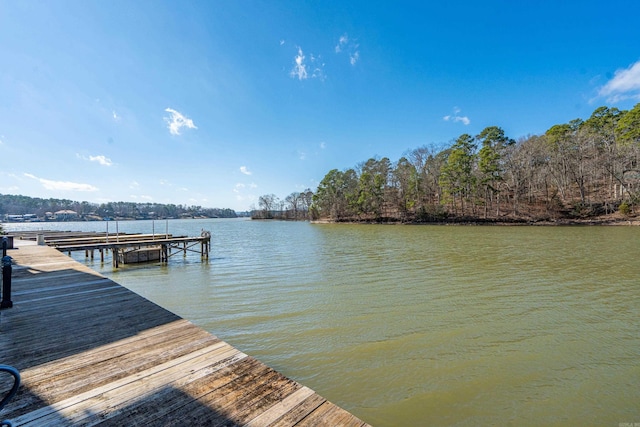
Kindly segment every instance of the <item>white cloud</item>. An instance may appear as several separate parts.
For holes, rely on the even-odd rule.
[[[119,122],[121,120],[121,116],[118,115],[114,109],[112,112],[112,116],[114,121]]]
[[[78,153],[76,153],[76,157],[83,160],[100,163],[98,164],[105,166],[112,166],[113,164],[112,160],[103,155],[93,156],[86,157]]]
[[[321,65],[323,66],[314,68],[312,75],[313,78],[318,78],[322,81],[324,81],[326,77],[323,70],[324,64]]]
[[[465,125],[469,125],[470,123],[470,119],[466,116],[461,116],[458,114],[462,111],[457,107],[453,107],[453,115],[447,115],[443,117],[443,120],[446,121],[460,122],[464,124]]]
[[[298,48],[298,52],[294,59],[295,64],[293,68],[290,73],[291,78],[298,78],[299,80],[303,80],[308,78],[306,67],[304,63],[305,57],[301,48]]]
[[[470,124],[470,120],[468,117],[464,116],[460,116],[454,115],[455,116],[448,115],[443,117],[443,120],[448,121],[458,122],[462,122],[465,126]]]
[[[285,44],[285,40],[281,39],[283,40],[280,40],[280,44],[281,46]]]
[[[354,53],[350,55],[350,63],[352,66],[356,64],[359,58],[359,53],[360,52],[356,51]]]
[[[347,52],[349,56],[349,61],[352,66],[356,65],[360,58],[359,48],[359,44],[354,41],[351,41],[348,35],[346,33],[340,37],[338,43],[335,47],[335,53]]]
[[[252,175],[252,172],[248,170],[249,169],[245,166],[241,166],[239,169],[241,173],[245,174],[246,175]]]
[[[325,77],[324,70],[325,63],[323,63],[320,55],[309,54],[309,63],[305,62],[307,58],[300,47],[298,47],[297,54],[294,59],[294,66],[289,75],[293,78],[297,78],[300,80],[305,80],[310,77],[313,78],[317,78],[324,81]]]
[[[140,184],[136,181],[135,180],[133,181],[129,184],[129,188],[132,189],[134,189],[139,188]]]
[[[599,91],[599,95],[606,98],[608,102],[613,103],[627,99],[640,99],[640,61],[638,61],[625,69],[619,69],[614,73],[614,77],[603,86]]]
[[[37,177],[34,174],[24,173],[24,176],[38,181],[42,184],[44,188],[48,190],[71,191],[96,191],[99,189],[94,186],[89,184],[77,183],[66,181],[55,181]]]
[[[348,36],[346,33],[340,37],[339,40],[338,44],[335,47],[335,52],[339,54],[348,42],[349,41]]]
[[[114,163],[110,159],[103,155],[100,155],[96,156],[89,156],[89,161],[96,162],[97,162],[101,165],[106,166],[112,166],[113,164]]]
[[[322,62],[322,58],[320,55],[316,56],[312,54],[309,55],[309,60],[314,66],[313,72],[310,77],[321,79],[320,80],[324,81],[325,77],[326,77],[324,73],[324,62]]]
[[[232,190],[235,193],[239,195],[239,199],[240,201],[240,197],[247,197],[251,198],[255,196],[251,195],[247,195],[243,196],[241,195],[248,189],[254,189],[258,187],[255,183],[252,182],[251,184],[247,185],[243,183],[237,183]]]
[[[191,129],[197,129],[193,121],[174,109],[166,108],[165,111],[171,114],[169,115],[171,116],[163,118],[168,125],[169,132],[173,135],[180,135],[180,130],[184,127]]]

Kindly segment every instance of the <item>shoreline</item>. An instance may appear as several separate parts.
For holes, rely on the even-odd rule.
[[[412,225],[473,226],[640,226],[640,218],[634,218],[624,219],[620,218],[595,218],[591,219],[565,219],[549,220],[531,221],[521,220],[505,221],[486,219],[465,219],[445,221],[421,222],[386,221],[354,220],[339,221],[327,219],[312,220],[310,223],[315,224],[367,224],[390,225]]]

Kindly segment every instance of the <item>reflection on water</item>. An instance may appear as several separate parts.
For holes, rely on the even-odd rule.
[[[640,227],[500,227],[333,225],[237,220],[169,221],[169,233],[195,235],[203,228],[213,231],[211,259],[202,263],[197,255],[175,255],[168,266],[138,266],[113,270],[109,262],[84,260],[84,253],[75,257],[152,300],[202,326],[218,336],[304,384],[376,426],[409,425],[617,425],[624,422],[640,422],[640,265],[637,261],[640,245]],[[150,222],[119,223],[120,231],[151,232]],[[63,229],[104,231],[104,223],[61,225]],[[155,225],[156,231],[164,232],[165,223]]]

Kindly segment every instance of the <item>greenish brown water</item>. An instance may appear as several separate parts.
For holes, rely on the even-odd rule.
[[[165,307],[197,323],[232,344],[309,387],[373,425],[612,425],[640,422],[640,227],[498,227],[339,225],[232,220],[170,221],[169,233],[199,234],[202,228],[211,230],[214,240],[209,263],[192,256],[172,258],[168,267],[154,266],[113,270],[109,264],[87,261],[89,265]],[[150,222],[120,223],[120,231],[150,232]],[[63,229],[104,230],[104,224],[61,225]]]

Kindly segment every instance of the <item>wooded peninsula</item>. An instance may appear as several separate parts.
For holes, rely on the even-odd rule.
[[[640,102],[629,111],[604,106],[596,109],[587,120],[578,119],[552,126],[542,135],[532,135],[513,140],[498,126],[487,127],[476,135],[462,134],[446,148],[441,149],[425,146],[410,150],[395,163],[386,158],[371,158],[347,170],[330,170],[321,181],[316,191],[294,192],[281,201],[273,193],[259,197],[259,209],[253,211],[252,218],[305,219],[332,221],[426,223],[434,222],[475,223],[534,223],[609,222],[635,219],[640,198]]]

